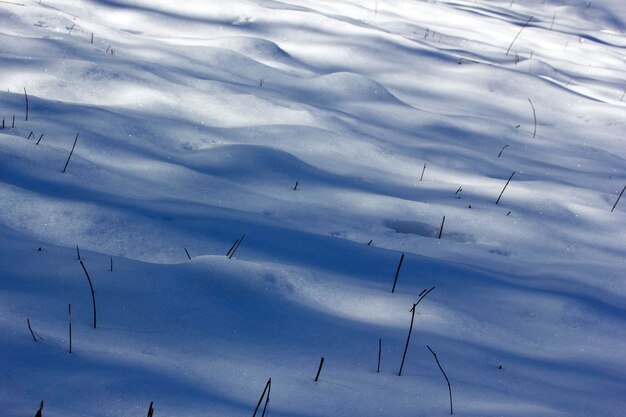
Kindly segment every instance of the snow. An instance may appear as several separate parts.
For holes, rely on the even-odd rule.
[[[455,416],[621,416],[625,407],[626,363],[623,353],[626,336],[626,200],[610,212],[626,182],[625,110],[626,4],[619,0],[411,1],[339,0],[277,1],[13,0],[0,3],[0,140],[0,416],[34,415],[42,399],[44,417],[144,415],[153,400],[156,416],[250,416],[268,379],[272,378],[269,416],[441,416],[449,414],[447,386],[426,344],[434,350],[451,382]],[[398,374],[414,303],[423,289],[436,287],[419,305],[402,375]],[[78,260],[76,245],[95,285],[99,325],[93,330],[90,288]],[[72,304],[72,354],[68,353],[68,304]],[[231,259],[224,255],[245,232],[245,238]],[[392,295],[393,278],[402,252],[406,255]],[[77,133],[79,138],[66,172],[61,173]],[[383,340],[381,372],[376,372],[379,338]],[[321,356],[326,360],[318,382],[313,381]],[[25,121],[24,87],[29,95],[29,116]],[[513,177],[497,205],[496,200],[513,171]],[[25,320],[40,338],[34,343]]]

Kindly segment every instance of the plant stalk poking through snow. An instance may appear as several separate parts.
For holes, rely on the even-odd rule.
[[[420,177],[420,181],[424,180],[423,179],[424,174],[426,167],[426,163],[424,163],[423,169]]]
[[[36,143],[36,145],[40,145],[39,144],[41,141],[44,135],[45,134],[41,134],[40,137]]]
[[[392,287],[392,291],[390,292],[394,293],[397,282],[398,277],[403,261],[404,257],[404,253],[402,253],[401,256],[396,272],[393,285]]]
[[[113,259],[111,255],[110,260],[110,272],[114,271],[113,270]]]
[[[533,16],[531,16],[522,27],[513,40],[509,46],[506,53],[507,57],[510,51],[510,50],[517,39],[520,35],[522,31],[526,28],[533,18]]]
[[[444,225],[445,221],[445,216],[443,216],[443,217],[439,233],[438,238],[439,239],[441,239]]]
[[[381,356],[382,350],[382,339],[379,338],[378,343],[378,358],[377,373],[381,372],[380,371]]]
[[[27,317],[27,322],[29,330],[32,336],[34,341],[37,342],[37,340],[34,332],[31,327],[30,321]]]
[[[507,182],[501,192],[496,202],[496,204],[498,204],[505,190],[513,177],[515,173],[515,171],[514,171],[509,178]]]
[[[78,245],[76,245],[77,258],[80,262],[81,258],[80,253]]]
[[[153,417],[154,410],[153,405],[153,401],[150,402],[150,403],[148,412],[147,417]]]
[[[71,308],[71,304],[68,304],[68,308],[69,326],[69,353],[72,353],[72,321]]]
[[[268,388],[266,399],[263,410],[262,411],[261,417],[265,417],[268,405],[270,400],[271,388],[271,379],[270,377]]]
[[[427,345],[428,350],[432,353],[440,370],[444,376],[446,380],[448,387],[449,392],[450,408],[450,413],[452,416],[453,412],[452,397],[451,386],[450,382],[448,378],[440,364],[438,360],[438,358],[435,352],[428,346]]]
[[[229,253],[230,253],[229,258],[230,259],[232,258],[242,242],[246,235],[245,232],[242,236],[236,243]]]
[[[73,146],[66,162],[64,168],[62,172],[65,173],[70,160],[75,148],[79,135],[79,133],[77,133]]]
[[[533,112],[534,122],[533,138],[535,138],[536,137],[537,123],[536,113],[535,108],[530,98],[528,98],[528,100],[531,106]]]
[[[314,381],[317,382],[319,378],[324,362],[324,357],[321,357],[320,362],[316,376]]]
[[[256,415],[266,393],[271,385],[271,377],[266,384],[261,396],[253,413],[253,416],[251,417],[256,417]]]
[[[187,249],[185,247],[184,249],[186,254],[189,260],[190,260],[192,259]]]
[[[241,244],[242,241],[243,243],[243,238],[247,236],[246,235],[245,232],[239,241],[235,246],[235,247],[232,251],[228,259],[232,258],[235,253]]]
[[[42,417],[42,412],[44,404],[43,399],[40,403],[39,409],[38,410],[35,416],[36,417]]]
[[[29,106],[28,97],[25,87],[24,86],[25,104],[25,121],[28,121],[29,110]]]
[[[97,319],[96,310],[96,305],[95,292],[89,275],[82,261],[83,260],[79,261],[79,262],[85,273],[89,283],[91,291],[93,308],[93,327],[95,330],[96,326],[96,317]]]
[[[409,311],[413,313],[412,314],[411,321],[407,338],[399,371],[398,375],[401,376],[402,371],[408,349],[409,344],[413,326],[415,313],[417,305],[421,302],[421,300],[429,294],[435,287],[433,287],[428,290],[424,290],[420,293],[420,297],[416,303],[414,303],[412,309]]]
[[[407,339],[400,367],[398,375],[401,376],[406,355],[408,348],[411,335],[413,326],[416,307],[417,303],[414,303],[412,308],[410,311],[412,314],[411,321],[410,325]]]
[[[504,145],[501,149],[498,155],[498,158],[500,158],[505,148],[509,147],[508,143],[507,145]]]
[[[617,199],[614,205],[611,210],[611,212],[613,212],[624,192],[626,189],[626,185],[625,185]]]
[[[229,256],[235,247],[239,242],[240,238],[237,238],[236,240],[230,248],[227,253],[226,256]]]

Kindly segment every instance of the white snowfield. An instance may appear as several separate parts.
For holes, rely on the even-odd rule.
[[[269,378],[273,381],[256,414],[277,417],[423,417],[450,415],[449,388],[429,345],[450,382],[454,415],[471,417],[625,416],[626,399],[626,195],[617,201],[626,183],[626,3],[622,0],[222,0],[1,0],[0,5],[0,211],[0,417],[34,416],[43,400],[42,417],[144,417],[152,400],[155,417],[251,417]],[[77,247],[95,290],[97,325],[94,330],[90,285],[78,259]],[[415,301],[434,286],[417,307],[401,376],[400,369]],[[68,303],[72,312],[72,350],[69,354]],[[315,383],[321,356],[326,360]],[[402,255],[395,291],[391,292]]]

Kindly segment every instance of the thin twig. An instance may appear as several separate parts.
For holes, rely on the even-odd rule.
[[[413,306],[410,311],[412,314],[409,330],[405,346],[401,363],[398,375],[401,376],[405,359],[409,344],[412,331],[417,303],[414,303]]]
[[[404,257],[404,253],[402,253],[400,259],[395,275],[394,281],[391,292],[394,293],[395,291],[396,286],[398,278],[399,273],[403,262]]]
[[[244,239],[246,235],[245,233],[244,233],[232,250],[232,251],[229,256],[229,260],[230,259],[234,256],[235,253],[238,249]]]
[[[25,104],[25,110],[26,112],[25,117],[25,121],[28,121],[29,110],[29,106],[28,97],[25,87],[24,86]]]
[[[534,125],[533,138],[535,138],[536,137],[537,123],[536,113],[535,108],[530,98],[528,98],[528,100],[532,108],[534,120]]]
[[[38,410],[35,416],[36,417],[42,417],[42,411],[44,406],[44,402],[43,399],[40,403],[39,409]]]
[[[450,403],[450,413],[452,416],[453,412],[452,397],[451,386],[450,382],[446,374],[441,366],[437,356],[435,352],[427,345],[428,350],[432,353],[440,370],[444,376],[446,380],[448,386]]]
[[[414,304],[417,306],[432,290],[434,290],[435,287],[431,287],[431,288],[427,290],[425,289],[420,293],[418,301]]]
[[[262,413],[261,417],[265,417],[268,405],[270,400],[271,388],[271,379],[270,377],[269,382],[268,389],[266,399]]]
[[[229,256],[231,252],[239,242],[240,238],[237,238],[236,240],[230,248],[226,255],[227,256]]]
[[[624,193],[624,192],[626,189],[626,185],[625,185],[617,199],[614,205],[611,210],[612,213],[613,211],[617,205],[620,199]]]
[[[317,373],[315,378],[315,382],[317,382],[319,378],[324,362],[324,357],[321,357],[320,362]]]
[[[84,265],[82,260],[79,262],[85,273],[89,283],[91,291],[93,308],[93,327],[95,330],[96,326],[96,304],[95,293],[92,282],[88,273]]]
[[[522,32],[527,26],[530,23],[534,16],[531,16],[526,22],[517,34],[509,46],[507,50],[506,55],[508,56],[509,53],[514,43],[520,35]]]
[[[419,304],[435,287],[433,287],[427,290],[425,289],[420,293],[420,297],[416,303],[414,303],[412,308],[410,311],[412,312],[412,316],[408,334],[399,371],[398,375],[401,376],[405,359],[407,353],[411,335],[413,326],[416,308]]]
[[[443,216],[443,217],[439,233],[438,238],[439,239],[441,239],[444,225],[445,221],[445,216]]]
[[[258,410],[268,389],[271,384],[271,377],[266,384],[261,396],[253,413],[253,416],[251,417],[255,417]]]
[[[27,322],[29,330],[32,336],[34,341],[37,342],[37,340],[34,332],[31,327],[30,321],[27,317]]]
[[[70,160],[74,151],[79,135],[79,133],[77,133],[73,146],[66,162],[64,168],[62,172],[65,173]]]
[[[381,372],[380,371],[381,358],[382,350],[382,339],[379,338],[378,343],[378,358],[377,373]]]
[[[498,204],[505,190],[513,177],[515,173],[515,171],[513,171],[513,172],[509,178],[507,182],[501,192],[496,202],[496,204]]]

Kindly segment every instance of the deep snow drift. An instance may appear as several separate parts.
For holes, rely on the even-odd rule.
[[[626,196],[611,210],[626,183],[626,34],[626,6],[621,0],[287,1],[0,0],[0,210],[0,416],[34,415],[42,398],[45,417],[142,416],[154,400],[156,416],[251,416],[268,378],[273,378],[267,414],[274,416],[442,416],[450,413],[447,384],[426,344],[434,350],[451,383],[455,416],[621,416],[626,406],[626,286]],[[402,375],[398,375],[414,303],[425,288],[436,287],[419,305]],[[98,327],[92,328],[92,296],[75,248],[94,282]],[[72,354],[68,353],[68,304],[72,305]],[[400,257],[405,253],[394,294],[391,290]],[[321,356],[326,359],[318,382],[313,382]],[[377,374],[378,340],[382,339],[381,371]],[[233,257],[224,255],[245,234]],[[66,171],[62,173],[77,134],[78,138]]]

